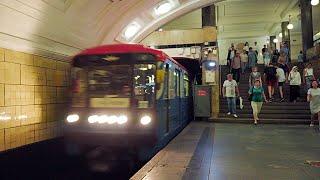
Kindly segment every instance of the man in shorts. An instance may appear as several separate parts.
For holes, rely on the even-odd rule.
[[[264,79],[268,87],[268,90],[269,102],[271,102],[275,99],[273,98],[274,92],[274,87],[276,86],[277,82],[277,75],[276,77],[277,72],[276,69],[272,63],[271,63],[265,68],[264,73]]]
[[[236,118],[238,117],[236,113],[236,97],[239,96],[239,91],[237,82],[234,80],[232,74],[228,74],[227,76],[227,80],[224,81],[223,86],[223,92],[222,90],[223,97],[227,99],[228,108],[228,112],[227,115],[234,115],[232,116]]]
[[[279,91],[280,97],[280,102],[283,102],[284,101],[283,86],[284,85],[286,80],[286,76],[284,70],[281,68],[277,66],[275,66],[276,68],[276,74],[278,82]]]

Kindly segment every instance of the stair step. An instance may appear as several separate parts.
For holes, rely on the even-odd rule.
[[[274,102],[270,103],[265,103],[262,105],[267,106],[277,106],[292,107],[299,106],[303,107],[307,106],[309,109],[309,103],[301,102],[294,103],[288,102]],[[250,105],[251,107],[251,102],[247,101],[249,100],[244,100],[243,103],[243,105]],[[220,101],[220,106],[223,105],[227,105],[227,101],[226,100],[224,101]]]
[[[260,114],[259,116],[260,118],[269,119],[310,119],[310,115],[308,114]],[[241,114],[241,117],[240,114],[238,115],[242,118],[251,118],[254,116],[251,114]],[[232,117],[226,114],[220,114],[219,117]]]
[[[303,124],[307,125],[310,124],[310,119],[266,119],[260,118],[259,124]],[[212,121],[216,123],[240,123],[253,124],[253,119],[251,118],[217,118],[213,119],[209,119]]]
[[[269,110],[271,109],[266,109],[262,108],[261,113],[262,114],[284,114],[288,113],[288,110],[279,109],[275,109]],[[301,109],[292,111],[290,111],[290,114],[310,114],[310,111],[308,110],[299,110]],[[250,108],[242,109],[243,110],[238,110],[238,113],[241,114],[251,114],[252,112],[251,106]],[[220,113],[226,113],[229,111],[226,109],[221,109]]]
[[[287,113],[292,111],[299,110],[309,110],[309,106],[304,106],[306,107],[300,106],[293,106],[289,107],[275,106],[269,106],[263,105],[262,109],[265,110],[286,110],[287,112]],[[220,105],[220,108],[221,110],[229,108],[226,106],[228,105]],[[244,105],[244,109],[248,109],[247,108],[251,109],[251,105]],[[239,106],[237,106],[237,109],[239,109]]]

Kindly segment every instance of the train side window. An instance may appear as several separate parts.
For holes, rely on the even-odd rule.
[[[162,62],[157,62],[156,79],[156,98],[157,100],[163,98],[167,98],[168,95],[167,90],[167,77],[166,68],[166,64]]]
[[[176,73],[174,69],[169,69],[169,99],[175,99],[176,95],[176,90],[177,92],[176,87],[176,75],[175,75]]]
[[[190,94],[189,89],[190,91],[189,86],[189,79],[187,75],[185,73],[184,75],[184,87],[185,97],[189,97],[189,92]]]
[[[176,85],[175,92],[176,96],[179,97],[181,96],[180,83],[180,71],[177,69],[176,68],[174,74],[175,78],[174,76],[175,80],[175,87]]]
[[[180,79],[180,95],[181,97],[185,97],[184,82],[183,77],[184,73],[182,72],[180,72],[179,81]]]

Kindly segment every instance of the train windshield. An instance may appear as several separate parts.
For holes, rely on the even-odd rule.
[[[72,78],[75,85],[73,85],[73,89],[80,89],[79,91],[75,90],[72,97],[78,97],[73,101],[73,105],[82,99],[81,103],[88,102],[90,107],[103,108],[126,108],[130,107],[143,108],[150,108],[154,106],[155,96],[155,75],[156,69],[154,57],[147,54],[122,54],[120,55],[86,56],[80,57],[74,61],[73,74]],[[89,101],[84,100],[83,98],[89,99]]]
[[[99,68],[92,67],[88,69],[88,88],[89,92],[93,97],[93,94],[99,95],[112,97],[130,97],[131,95],[131,70],[129,65],[108,65],[110,66],[102,67],[97,67]]]

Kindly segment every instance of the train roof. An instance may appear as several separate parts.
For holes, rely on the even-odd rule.
[[[110,45],[104,45],[86,49],[81,52],[74,57],[75,58],[79,56],[88,55],[96,55],[113,54],[132,53],[147,53],[155,55],[157,57],[156,59],[163,62],[168,59],[183,69],[187,71],[184,67],[172,58],[162,51],[150,48],[146,46],[139,44],[112,44]]]

